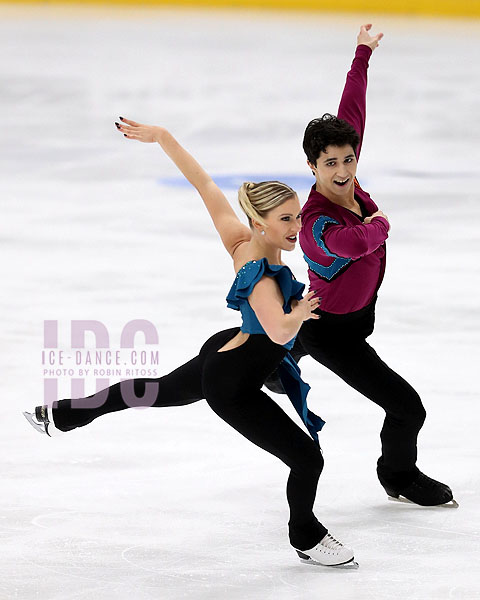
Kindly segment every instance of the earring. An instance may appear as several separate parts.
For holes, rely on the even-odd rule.
[[[261,232],[261,235],[265,235],[265,231],[263,229]]]

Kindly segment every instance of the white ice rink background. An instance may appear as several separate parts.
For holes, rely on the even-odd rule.
[[[479,362],[479,168],[480,26],[478,22],[286,13],[67,10],[0,7],[1,139],[1,392],[0,599],[51,600],[202,600],[391,599],[448,600],[480,598]],[[234,204],[238,181],[271,177],[293,182],[304,202],[311,182],[300,142],[308,120],[335,110],[353,54],[358,26],[369,19],[386,35],[370,62],[367,127],[358,179],[391,219],[387,273],[378,301],[376,331],[370,340],[381,356],[419,391],[429,415],[419,438],[419,467],[428,474],[452,485],[459,510],[425,508],[389,503],[374,474],[383,412],[308,357],[301,361],[303,377],[313,385],[309,403],[328,423],[320,435],[326,463],[317,492],[316,513],[333,534],[354,548],[360,570],[349,572],[301,564],[287,542],[286,466],[249,443],[217,417],[203,401],[183,408],[132,410],[100,418],[90,426],[51,440],[32,431],[20,412],[43,402],[43,320],[58,320],[60,344],[68,348],[70,321],[91,318],[107,325],[112,346],[118,347],[123,326],[132,319],[149,319],[159,331],[160,376],[195,355],[208,335],[240,322],[224,301],[234,273],[198,196],[184,184],[159,147],[129,142],[112,125],[119,115],[167,126],[219,181]],[[300,248],[285,258],[300,279],[307,279]],[[70,378],[59,379],[59,394],[69,396]],[[290,415],[293,411],[283,397],[275,397]],[[86,392],[94,392],[95,378],[87,379]]]

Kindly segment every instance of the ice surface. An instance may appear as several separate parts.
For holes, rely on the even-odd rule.
[[[162,374],[192,357],[209,334],[238,323],[237,315],[225,307],[224,298],[234,272],[196,193],[178,183],[177,172],[157,147],[130,143],[119,136],[112,123],[120,115],[167,126],[226,187],[227,196],[235,203],[232,180],[270,175],[296,179],[303,200],[309,183],[300,139],[308,119],[335,110],[353,52],[357,26],[372,16],[170,11],[103,11],[50,8],[0,7],[2,149],[0,154],[2,226],[1,352],[3,413],[0,446],[2,464],[0,598],[77,600],[212,599],[253,600],[321,598],[352,599],[480,599],[478,392],[479,292],[479,22],[374,18],[385,37],[371,61],[367,133],[358,177],[392,221],[387,274],[380,296],[374,346],[421,394],[429,416],[419,441],[419,467],[453,486],[460,509],[428,509],[389,503],[375,477],[382,412],[309,358],[302,361],[303,375],[312,384],[311,407],[328,421],[321,435],[326,464],[319,488],[315,512],[334,534],[354,547],[360,570],[342,572],[300,564],[287,541],[286,467],[230,430],[203,402],[184,408],[134,410],[99,419],[89,427],[52,440],[34,433],[20,413],[43,401],[43,320],[58,320],[61,340],[66,346],[72,319],[95,319],[105,323],[117,347],[123,326],[132,319],[150,319],[159,331]],[[300,250],[285,257],[301,280],[306,274]],[[68,396],[70,378],[62,378],[59,391]],[[283,398],[277,398],[286,411],[293,412]]]

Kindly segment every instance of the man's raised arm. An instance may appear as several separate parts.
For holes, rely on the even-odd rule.
[[[366,115],[366,106],[367,72],[369,59],[373,51],[378,45],[383,36],[383,32],[373,36],[369,34],[372,24],[366,24],[361,27],[360,32],[357,37],[357,46],[355,56],[350,71],[348,72],[346,82],[340,103],[337,116],[352,125],[358,133],[360,137],[360,142],[357,148],[356,154],[358,159],[361,149],[365,127]]]

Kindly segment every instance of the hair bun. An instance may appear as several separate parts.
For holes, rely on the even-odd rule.
[[[238,197],[241,208],[247,216],[251,226],[253,221],[265,225],[264,218],[270,210],[280,205],[287,200],[295,196],[294,190],[287,185],[276,181],[256,182],[244,182],[240,188],[238,193]]]

